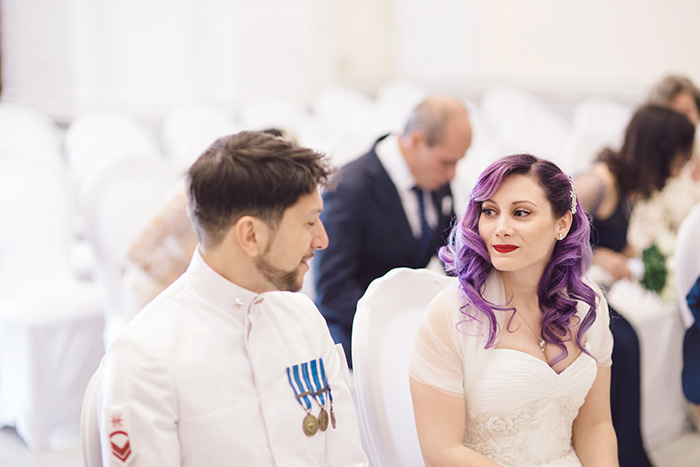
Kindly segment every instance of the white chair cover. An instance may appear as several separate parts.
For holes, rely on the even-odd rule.
[[[271,128],[275,128],[285,131],[298,138],[306,129],[311,124],[311,117],[307,109],[301,105],[284,99],[269,97],[264,98],[259,98],[242,104],[238,112],[240,125],[242,129],[251,130],[263,130]]]
[[[36,293],[35,285],[37,281],[52,281],[69,271],[69,252],[72,236],[72,219],[66,173],[58,166],[38,164],[33,160],[21,157],[12,158],[7,156],[0,158],[0,217],[4,226],[0,230],[0,294]]]
[[[563,155],[570,164],[568,170],[573,173],[578,173],[586,169],[600,152],[607,146],[618,150],[623,141],[625,128],[632,116],[633,109],[629,106],[610,99],[599,97],[590,97],[579,102],[574,110],[572,121],[572,128],[566,137],[562,149]]]
[[[177,181],[177,177],[168,161],[161,157],[130,156],[118,159],[111,162],[92,183],[87,191],[83,202],[87,235],[94,245],[97,262],[96,273],[105,288],[106,335],[105,340],[106,345],[110,344],[112,336],[140,310],[130,310],[124,308],[120,298],[121,285],[126,264],[126,256],[131,239],[142,223],[146,222],[154,209]]]
[[[389,81],[381,85],[377,91],[376,100],[377,111],[379,112],[381,121],[384,122],[391,131],[398,132],[402,131],[411,112],[420,102],[429,96],[428,90],[414,82],[397,80],[395,81]]]
[[[224,111],[218,109],[206,107],[181,107],[171,111],[166,117],[161,132],[163,144],[166,155],[172,159],[178,171],[185,171],[217,138],[237,132],[237,128],[234,119]]]
[[[341,85],[325,87],[314,98],[311,104],[312,114],[318,127],[316,135],[309,134],[307,138],[303,143],[328,154],[335,165],[340,166],[366,153],[379,136],[392,130],[384,122],[380,121],[380,115],[374,101],[358,90]]]
[[[88,186],[98,178],[104,169],[116,159],[138,155],[154,156],[161,154],[154,135],[144,124],[125,114],[117,113],[96,112],[80,115],[71,122],[66,132],[64,143],[64,151],[69,164],[70,172],[78,188],[79,193],[83,195]]]
[[[451,279],[439,273],[424,269],[397,268],[372,282],[358,303],[353,325],[352,339],[354,374],[358,416],[364,445],[371,464],[376,467],[411,466],[424,466],[416,431],[408,379],[408,361],[414,332],[429,302]]]
[[[56,167],[24,158],[11,160],[2,157],[0,164],[0,215],[6,228],[0,229],[0,342],[0,426],[13,426],[31,450],[75,446],[79,439],[80,406],[83,392],[103,353],[102,335],[104,322],[101,306],[101,291],[95,284],[76,280],[67,257],[72,232],[65,176]]]
[[[55,122],[48,116],[31,107],[18,104],[2,102],[0,106],[0,158],[9,155],[14,157],[27,158],[43,164],[50,164],[54,166],[61,165],[62,161],[60,132]]]
[[[678,231],[676,239],[674,259],[676,286],[678,293],[678,300],[685,326],[687,328],[693,324],[694,319],[687,305],[686,296],[694,284],[700,274],[700,248],[698,245],[698,241],[700,229],[700,205],[696,205],[683,221]]]
[[[570,125],[566,118],[551,110],[538,99],[529,94],[517,89],[502,87],[495,87],[485,91],[481,100],[481,113],[488,123],[495,131],[498,139],[499,151],[496,158],[515,153],[528,153],[551,160],[566,170],[567,161],[563,159],[561,152],[562,143],[570,129]]]

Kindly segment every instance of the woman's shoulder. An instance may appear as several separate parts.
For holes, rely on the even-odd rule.
[[[618,199],[618,184],[615,176],[610,170],[607,164],[603,162],[597,162],[591,166],[589,170],[576,178],[576,186],[577,194],[582,205],[586,211],[596,214],[596,217],[605,218],[609,216],[613,211]]]
[[[426,311],[426,315],[429,320],[434,323],[440,321],[451,321],[449,318],[455,311],[460,309],[463,304],[462,292],[459,281],[455,276],[448,283],[429,303]]]
[[[471,303],[457,278],[453,278],[433,299],[427,307],[426,318],[429,325],[435,330],[440,329],[454,337],[452,338],[460,341],[468,337],[481,336],[488,331],[488,322]],[[485,297],[488,301],[494,297]],[[491,287],[486,287],[488,292]]]

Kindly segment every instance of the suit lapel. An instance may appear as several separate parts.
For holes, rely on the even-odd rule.
[[[417,260],[419,245],[418,241],[413,235],[411,227],[404,211],[402,203],[395,186],[384,168],[381,164],[373,149],[371,153],[372,157],[370,159],[372,163],[368,165],[368,174],[371,182],[369,185],[372,192],[372,197],[376,202],[391,227],[396,240],[402,244],[402,250],[410,253],[408,258],[412,264]]]

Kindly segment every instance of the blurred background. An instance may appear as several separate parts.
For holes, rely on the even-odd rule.
[[[80,407],[84,390],[111,337],[137,310],[128,291],[139,278],[128,275],[128,250],[135,235],[177,188],[181,173],[216,137],[243,129],[281,128],[293,134],[301,144],[328,153],[337,166],[361,154],[383,133],[400,130],[411,108],[428,94],[450,94],[463,100],[471,112],[474,142],[458,169],[455,197],[458,211],[479,171],[495,158],[513,152],[528,152],[557,161],[568,174],[582,171],[604,145],[618,145],[633,109],[646,100],[651,86],[672,72],[700,83],[700,3],[696,0],[631,0],[568,2],[553,0],[137,0],[0,0],[0,287],[0,427],[0,465],[81,466],[78,442]],[[665,399],[674,409],[644,421],[647,446],[661,466],[699,465],[700,440],[687,421],[683,398],[678,390]],[[648,381],[663,394],[664,380]],[[680,348],[674,350],[675,366],[680,365]]]
[[[494,85],[510,85],[556,100],[570,101],[594,94],[635,102],[662,76],[670,71],[681,72],[698,81],[700,74],[697,45],[700,41],[700,4],[693,0],[595,0],[574,3],[551,0],[516,1],[438,0],[427,2],[416,0],[127,0],[1,0],[0,5],[2,40],[2,100],[32,105],[64,123],[87,109],[116,109],[158,121],[175,105],[208,104],[235,110],[256,99],[280,99],[307,105],[327,86],[346,85],[374,97],[389,80],[408,80],[434,90],[473,98]]]

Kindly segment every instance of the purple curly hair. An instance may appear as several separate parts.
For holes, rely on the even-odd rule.
[[[529,175],[535,179],[551,204],[555,218],[559,218],[572,208],[571,190],[572,182],[555,163],[527,154],[519,154],[504,157],[490,165],[480,176],[471,192],[468,206],[464,215],[451,231],[448,244],[440,249],[439,255],[449,273],[457,276],[467,301],[460,311],[469,318],[479,321],[485,316],[489,325],[489,333],[485,348],[494,347],[499,330],[494,310],[508,310],[513,308],[496,306],[481,296],[485,283],[493,268],[488,251],[478,231],[478,224],[481,213],[482,202],[490,198],[498,189],[507,177],[517,174]],[[557,345],[563,352],[551,361],[552,365],[568,356],[564,340],[570,328],[576,324],[577,301],[582,301],[590,307],[581,322],[575,341],[583,352],[590,354],[583,346],[583,335],[595,320],[596,292],[582,280],[591,263],[592,253],[589,237],[590,230],[589,221],[576,198],[576,210],[569,233],[564,240],[556,242],[551,258],[539,282],[537,293],[542,314],[542,337],[548,343]]]

